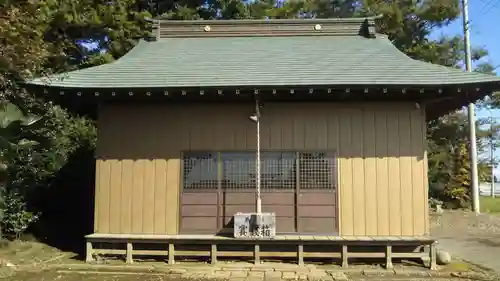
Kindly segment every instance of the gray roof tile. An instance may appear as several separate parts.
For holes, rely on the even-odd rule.
[[[471,83],[493,83],[500,88],[500,77],[476,73],[466,73],[460,70],[411,59],[397,49],[385,36],[379,35],[375,38],[336,35],[331,36],[230,37],[166,38],[151,42],[142,41],[127,54],[113,63],[75,71],[51,77],[49,85],[54,86],[74,88],[113,88],[228,87],[259,86],[289,86],[382,85],[386,86],[409,85],[423,86],[446,85],[461,85]],[[48,80],[39,78],[28,82],[32,84],[46,84]]]

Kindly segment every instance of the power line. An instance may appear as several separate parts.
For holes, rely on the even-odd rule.
[[[486,15],[490,12],[495,8],[500,9],[500,0],[489,0],[488,2],[484,2],[487,0],[478,0],[485,4],[480,10],[480,14],[482,14],[482,19],[484,19]],[[475,25],[476,25],[477,21],[474,21]],[[468,22],[470,23],[471,26],[472,24],[472,22]],[[497,2],[494,2],[495,1]]]
[[[482,19],[486,18],[484,16],[493,10],[493,8],[499,8],[500,10],[500,6],[497,6],[500,4],[500,0],[478,0],[483,3],[484,3],[479,13],[482,14]],[[477,25],[482,21],[480,19],[479,21],[477,20],[473,21],[469,20],[469,28],[470,30]],[[474,34],[480,34],[480,31],[475,29]],[[496,1],[494,4],[493,1]],[[484,15],[483,13],[484,11]]]
[[[480,13],[486,12],[487,13],[492,10],[492,8],[496,7],[500,2],[499,0],[489,0],[488,2],[484,2],[484,0],[480,0],[480,1],[486,4],[481,8]],[[493,2],[496,1],[496,3]],[[490,6],[489,8],[487,7]]]

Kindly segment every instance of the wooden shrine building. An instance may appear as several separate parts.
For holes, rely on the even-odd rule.
[[[232,243],[249,246],[250,250],[240,254],[254,257],[256,263],[264,256],[297,256],[300,265],[308,257],[341,257],[345,267],[351,257],[385,257],[390,268],[392,258],[423,255],[412,251],[399,252],[393,246],[418,246],[435,243],[429,235],[426,139],[426,120],[455,110],[500,88],[500,77],[462,71],[411,59],[396,48],[386,36],[375,32],[375,18],[349,18],[351,19],[176,21],[155,21],[152,39],[142,40],[123,57],[112,63],[33,80],[28,83],[36,91],[80,103],[91,102],[98,106],[98,143],[96,153],[95,225],[93,234],[87,236],[88,261],[97,253],[126,253],[128,263],[139,254],[165,254],[172,263],[176,256],[209,255],[214,263],[218,257],[237,255],[227,248]],[[232,216],[238,212],[256,212],[256,124],[249,118],[256,110],[256,99],[260,107],[260,127],[262,211],[276,213],[277,236],[271,240],[239,240],[223,235],[232,232]],[[141,243],[169,244],[158,252],[136,247]],[[265,250],[271,245],[294,246],[294,252]],[[98,243],[123,243],[123,249],[95,248]],[[357,251],[356,246],[380,246],[380,252]],[[198,243],[203,250],[182,247]],[[435,262],[435,248],[431,247],[431,265]]]

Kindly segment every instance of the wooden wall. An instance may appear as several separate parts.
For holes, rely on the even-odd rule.
[[[428,233],[427,172],[427,162],[425,148],[425,117],[423,109],[416,109],[413,103],[369,104],[282,103],[264,105],[261,126],[261,149],[321,149],[336,150],[339,156],[340,230],[341,235],[423,235]],[[252,112],[253,104],[190,104],[149,104],[103,105],[99,113],[99,140],[96,154],[97,162],[95,233],[125,233],[178,234],[179,216],[180,156],[182,150],[238,150],[255,149],[255,125],[247,118]]]

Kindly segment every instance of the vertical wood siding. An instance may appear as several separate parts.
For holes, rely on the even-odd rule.
[[[285,150],[320,149],[337,151],[338,155],[340,234],[345,235],[422,235],[428,233],[427,192],[427,161],[425,149],[425,118],[423,109],[417,109],[411,104],[361,104],[290,103],[286,104],[266,104],[263,109],[261,132],[261,149],[280,149]],[[179,217],[180,165],[181,152],[187,150],[242,150],[255,149],[255,124],[248,120],[253,108],[252,104],[228,104],[185,105],[151,104],[105,105],[99,112],[99,137],[97,153],[95,231],[101,233],[127,233],[178,234]]]

